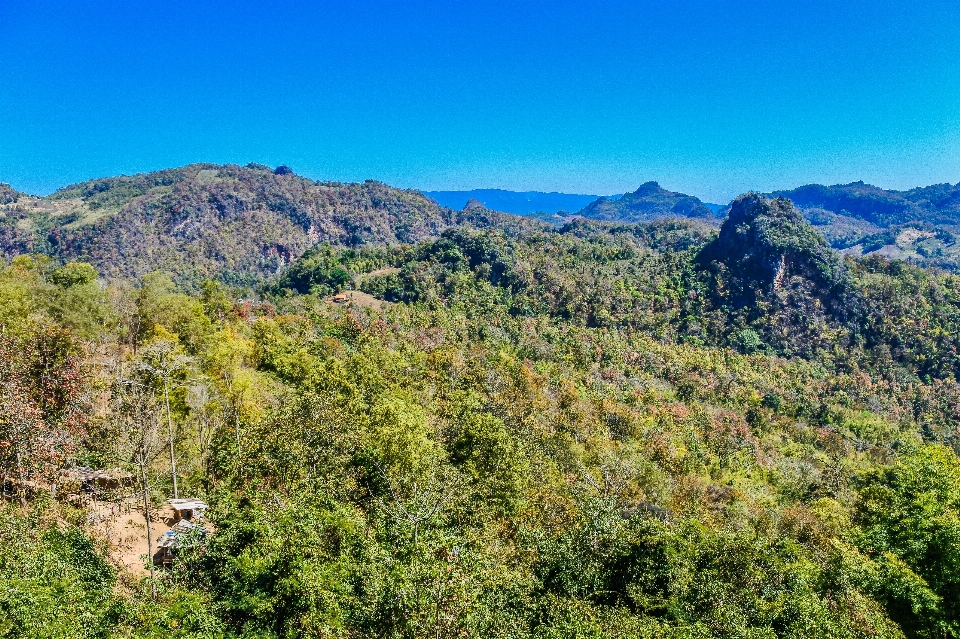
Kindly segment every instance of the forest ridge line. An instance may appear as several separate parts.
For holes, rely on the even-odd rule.
[[[360,183],[315,182],[298,176],[285,167],[218,165],[201,164],[127,177],[105,178],[71,185],[43,198],[34,198],[0,185],[0,251],[7,256],[34,251],[93,263],[106,274],[136,276],[162,267],[194,282],[210,275],[230,284],[250,283],[289,262],[320,241],[340,244],[411,242],[437,235],[442,229],[462,224],[489,225],[529,223],[498,213],[485,213],[488,219],[471,219],[471,207],[456,211],[442,206],[418,191],[396,189],[375,181]],[[901,192],[884,190],[860,183],[828,187],[812,185],[770,194],[790,198],[836,250],[859,255],[873,253],[952,270],[960,263],[960,186],[938,185]],[[599,198],[572,214],[541,211],[530,219],[558,226],[577,218],[613,222],[644,222],[666,217],[691,218],[716,227],[727,210],[649,182],[617,198]],[[186,264],[178,264],[185,252],[195,256]]]

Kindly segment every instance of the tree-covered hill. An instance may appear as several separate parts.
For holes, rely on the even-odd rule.
[[[876,256],[839,255],[790,201],[748,194],[733,201],[723,225],[685,217],[633,224],[579,218],[554,227],[472,206],[434,219],[420,195],[376,185],[318,185],[280,170],[202,166],[72,187],[43,200],[20,195],[3,210],[60,230],[68,202],[81,228],[115,220],[167,229],[176,215],[235,230],[226,220],[293,219],[304,209],[322,221],[339,206],[372,219],[351,238],[339,224],[283,264],[243,271],[243,288],[210,279],[186,287],[161,270],[121,279],[81,262],[34,253],[0,264],[0,636],[84,639],[358,639],[362,638],[605,639],[960,639],[960,276]],[[174,496],[205,501],[211,508],[190,527],[176,520],[167,500]],[[124,255],[106,262],[124,274]]]
[[[776,196],[789,198],[799,207],[806,209],[821,209],[859,219],[884,228],[920,220],[942,225],[960,225],[960,185],[941,184],[904,191],[886,190],[861,182],[842,185],[827,186],[812,184],[790,190],[774,192]]]
[[[273,294],[330,295],[352,287],[389,303],[440,305],[480,321],[485,316],[542,317],[585,327],[640,331],[674,342],[828,362],[833,366],[842,361],[907,380],[960,377],[960,278],[876,257],[842,259],[789,201],[748,194],[735,200],[718,234],[712,226],[695,220],[661,220],[648,224],[628,225],[580,220],[559,228],[538,228],[509,234],[497,229],[454,228],[418,245],[344,250],[324,245],[310,251],[266,289]]]
[[[960,246],[957,235],[960,231],[960,185],[940,184],[903,191],[886,190],[861,182],[843,185],[825,186],[816,184],[803,186],[796,189],[774,192],[775,196],[789,198],[803,211],[805,216],[823,232],[833,247],[857,254],[879,253],[887,257],[903,259],[919,264],[955,270],[960,266]]]
[[[717,237],[697,254],[699,296],[708,303],[690,315],[695,325],[717,313],[722,313],[720,323],[741,337],[756,332],[783,354],[809,353],[820,345],[822,336],[847,327],[856,306],[846,267],[821,234],[808,224],[798,210],[786,199],[769,200],[756,194],[747,194],[734,200]]]
[[[372,180],[359,184],[310,181],[280,167],[197,164],[153,173],[92,180],[62,188],[48,197],[32,197],[0,184],[0,252],[8,257],[25,252],[43,252],[62,260],[83,259],[110,276],[135,277],[159,268],[174,274],[177,280],[195,286],[207,276],[232,284],[253,285],[282,268],[311,247],[324,242],[348,246],[413,242],[432,237],[452,225],[524,225],[508,216],[469,206],[460,211],[449,210],[417,191],[396,189]],[[887,191],[861,183],[833,186],[809,185],[775,195],[790,198],[834,247],[856,255],[876,253],[922,265],[954,270],[960,266],[960,186],[938,185],[901,192]],[[695,197],[664,190],[654,181],[618,198],[598,198],[573,216],[601,221],[634,223],[666,218],[696,219],[716,225],[729,208],[716,213]],[[532,219],[555,225],[565,224],[572,218],[540,213]]]
[[[710,220],[715,217],[712,211],[701,202],[698,198],[664,189],[656,182],[647,182],[639,187],[635,192],[625,194],[619,198],[601,198],[589,204],[577,213],[577,215],[597,220],[635,223],[649,221],[666,217],[686,217]]]
[[[441,207],[416,191],[401,191],[373,181],[356,184],[313,182],[285,170],[274,170],[258,165],[239,166],[202,164],[128,177],[98,179],[66,187],[45,198],[17,197],[12,191],[0,198],[0,246],[7,257],[24,252],[46,252],[63,260],[82,259],[96,265],[106,275],[136,277],[159,268],[175,274],[179,281],[196,283],[209,276],[235,284],[255,282],[299,257],[308,248],[323,241],[346,245],[409,242],[437,235],[445,227],[468,220],[467,215]]]

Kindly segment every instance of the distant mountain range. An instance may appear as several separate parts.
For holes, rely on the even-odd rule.
[[[441,205],[457,210],[463,209],[471,199],[479,202],[489,209],[521,215],[530,215],[536,213],[554,214],[560,211],[573,212],[580,210],[601,196],[533,191],[519,192],[497,189],[476,189],[467,191],[427,191],[423,193]]]
[[[0,253],[8,258],[21,253],[45,253],[62,260],[78,259],[92,262],[104,275],[134,277],[159,269],[170,271],[184,284],[212,276],[234,284],[251,284],[274,273],[320,242],[352,246],[368,243],[406,243],[434,237],[451,226],[515,228],[547,222],[558,226],[579,218],[611,223],[640,223],[668,217],[689,218],[717,228],[729,207],[706,203],[693,196],[664,189],[654,181],[621,196],[596,197],[589,195],[491,190],[432,192],[399,189],[371,180],[361,183],[320,182],[303,178],[282,167],[197,164],[145,174],[98,179],[67,186],[46,197],[33,197],[0,183]],[[790,198],[835,249],[859,255],[872,253],[960,271],[960,185],[944,184],[896,192],[858,182],[844,185],[809,185],[769,195]]]
[[[518,215],[533,216],[546,221],[556,223],[558,213],[561,218],[573,214],[594,219],[613,219],[624,221],[631,218],[644,219],[674,215],[687,216],[679,210],[685,208],[678,198],[691,198],[683,194],[662,190],[656,182],[650,182],[641,186],[637,192],[604,196],[533,191],[519,192],[497,189],[478,189],[466,191],[423,191],[441,205],[460,210],[471,200],[476,200],[489,209]],[[727,206],[702,202],[693,198],[698,203],[714,213],[723,210]],[[614,203],[624,198],[630,203],[618,208]],[[679,206],[678,212],[671,213],[673,206]],[[695,205],[690,209],[702,213]]]

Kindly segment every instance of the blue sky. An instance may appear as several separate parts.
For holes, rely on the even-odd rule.
[[[648,180],[719,203],[749,189],[765,191],[813,182],[837,183],[861,179],[892,189],[960,180],[960,2],[690,0],[686,2],[423,2],[352,0],[348,2],[54,1],[0,0],[0,179],[28,192],[44,193],[80,179],[150,170],[199,161],[286,164],[311,178],[341,180],[379,179],[394,185],[429,190],[482,188],[607,193],[627,191]]]

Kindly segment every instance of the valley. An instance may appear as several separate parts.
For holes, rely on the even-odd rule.
[[[0,271],[0,450],[4,490],[0,514],[0,631],[59,637],[692,637],[818,636],[916,638],[952,636],[958,623],[960,487],[960,281],[945,257],[932,268],[920,248],[950,242],[949,206],[926,204],[882,217],[879,194],[866,209],[824,198],[791,200],[744,193],[718,215],[697,199],[649,183],[617,200],[601,199],[558,224],[469,205],[455,212],[421,194],[376,183],[320,183],[269,167],[194,165],[140,176],[90,181],[39,199],[4,189],[0,207],[6,260]],[[181,516],[167,511],[174,496],[210,506]],[[883,233],[891,240],[868,252],[868,237]]]

